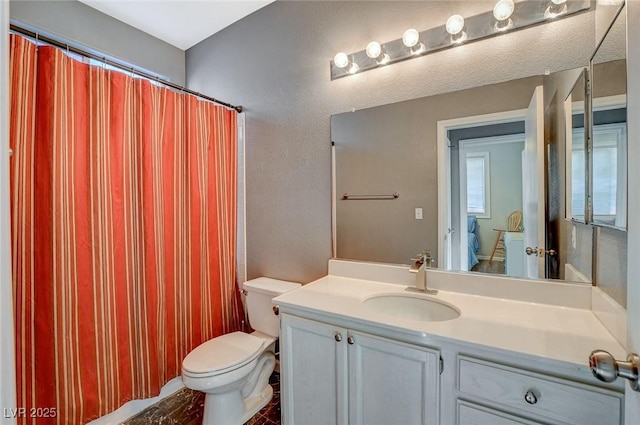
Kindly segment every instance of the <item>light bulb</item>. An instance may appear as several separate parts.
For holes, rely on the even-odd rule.
[[[334,63],[336,67],[340,68],[344,68],[345,67],[349,64],[349,60],[347,54],[343,53],[344,52],[340,52],[335,55],[334,59]]]
[[[409,29],[404,32],[402,39],[403,43],[406,47],[412,47],[416,45],[418,43],[419,39],[419,34],[417,30],[413,29]]]
[[[378,58],[381,54],[382,53],[382,49],[381,44],[375,41],[371,41],[367,46],[366,49],[366,53],[368,57],[374,59]]]
[[[351,65],[349,68],[348,73],[353,75],[359,71],[359,66],[355,63],[351,63]]]
[[[550,0],[556,5],[560,5],[565,3],[567,1],[565,0]]]
[[[463,30],[464,26],[464,18],[460,15],[454,15],[449,17],[446,23],[446,30],[449,34],[453,35],[457,35]]]
[[[515,6],[513,0],[501,0],[496,3],[493,10],[493,14],[496,20],[501,21],[506,20],[510,18],[514,11]]]

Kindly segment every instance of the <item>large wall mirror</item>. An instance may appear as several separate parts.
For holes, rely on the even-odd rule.
[[[563,103],[574,87],[576,78],[588,64],[592,50],[570,70],[515,79],[506,78],[504,82],[337,114],[331,116],[331,140],[334,146],[334,258],[401,264],[408,264],[414,255],[428,248],[436,256],[436,267],[465,271],[492,273],[522,277],[565,279],[564,268],[573,258],[586,283],[591,277],[592,262],[591,228],[586,224],[578,228],[578,240],[571,253],[565,252],[567,228],[558,228],[557,220],[564,221],[565,177],[565,132]],[[535,233],[537,243],[531,243],[531,265],[527,266],[525,230]],[[545,52],[529,52],[527,60],[548,63]],[[538,214],[532,220],[543,225],[536,227],[527,222],[526,205]],[[442,203],[449,209],[449,221],[443,232]],[[532,147],[531,140],[543,140],[542,149],[527,153]],[[549,257],[555,264],[553,273],[549,272]],[[595,28],[592,33],[584,34],[595,42]],[[438,188],[444,185],[448,189],[444,196]],[[544,25],[527,31],[545,31]],[[537,117],[544,117],[546,124],[531,117]],[[447,153],[442,164],[442,149]],[[499,64],[503,76],[505,64]],[[538,272],[528,274],[527,267]],[[532,128],[538,135],[530,136]]]
[[[335,257],[340,258],[401,264],[407,264],[416,253],[429,248],[436,257],[438,267],[455,270],[501,274],[519,277],[545,278],[544,264],[538,271],[538,263],[547,256],[532,256],[534,276],[526,272],[526,230],[533,230],[533,237],[543,242],[530,244],[537,249],[544,249],[546,223],[545,202],[548,190],[542,168],[546,167],[544,148],[540,151],[535,142],[544,135],[544,126],[527,123],[529,105],[542,90],[545,76],[534,76],[480,87],[335,115],[331,117],[331,135],[335,151]],[[444,202],[449,215],[446,234],[438,227]],[[534,145],[527,150],[529,126],[539,133],[533,139]],[[446,238],[449,261],[444,261],[440,241]],[[533,224],[527,223],[527,204],[534,212]],[[438,193],[443,180],[447,180],[445,197]],[[591,245],[582,244],[581,249],[590,255]],[[539,99],[534,111],[542,111],[543,104]],[[443,168],[447,170],[445,179],[441,177]]]
[[[623,7],[597,49],[591,61],[591,142],[592,148],[589,160],[590,174],[590,200],[591,206],[589,217],[593,224],[625,230],[627,226],[627,147],[626,78],[626,11]]]

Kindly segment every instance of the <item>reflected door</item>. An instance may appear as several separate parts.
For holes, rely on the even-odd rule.
[[[535,90],[525,117],[525,147],[523,153],[523,218],[525,246],[535,249],[545,248],[545,195],[544,191],[545,185],[544,178],[545,174],[543,108],[543,86],[538,86]],[[545,278],[544,270],[545,260],[544,255],[540,257],[534,254],[528,255],[523,252],[525,256],[525,277],[530,278]]]

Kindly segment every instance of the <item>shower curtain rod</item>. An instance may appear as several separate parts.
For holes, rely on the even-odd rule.
[[[112,60],[72,46],[66,43],[47,37],[13,24],[10,24],[10,31],[27,36],[36,40],[79,55],[103,62],[108,65],[112,66],[142,77],[159,83],[171,88],[215,103],[237,111],[239,113],[243,112],[243,107],[233,105],[191,90],[179,85],[163,80],[158,77],[137,69]]]

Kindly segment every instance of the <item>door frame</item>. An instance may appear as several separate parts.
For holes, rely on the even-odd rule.
[[[640,352],[640,262],[636,260],[640,254],[640,224],[637,220],[629,219],[627,224],[628,231],[627,292],[627,343],[626,347],[629,352]],[[640,49],[638,45],[640,38],[640,2],[628,1],[625,7],[627,18],[627,117],[640,117],[640,81],[634,77],[640,69]],[[631,390],[628,384],[625,384],[625,423],[630,425],[637,423],[640,418],[640,393]],[[628,190],[627,208],[629,212],[640,211],[640,192],[636,190]],[[637,118],[627,120],[627,132],[628,140],[635,140],[640,134],[640,122]],[[640,183],[640,167],[628,166],[627,187],[637,187]],[[640,158],[640,143],[628,143],[627,150],[628,158]],[[629,218],[633,216],[629,214]]]
[[[451,218],[451,182],[451,157],[449,147],[450,142],[447,132],[451,130],[469,127],[499,124],[521,121],[525,119],[527,108],[493,113],[437,121],[437,128],[438,198],[438,254],[440,258],[439,266],[446,270],[451,270],[452,249],[448,230],[452,228]]]
[[[0,208],[0,336],[2,342],[0,350],[0,404],[6,408],[17,408],[16,393],[15,347],[14,330],[13,295],[11,268],[11,243],[10,236],[11,232],[10,213],[10,186],[9,163],[10,159],[9,130],[9,111],[10,107],[9,90],[9,25],[10,19],[9,2],[0,2],[0,52],[3,52],[4,60],[0,61],[0,204],[7,207]],[[3,418],[3,423],[10,424],[16,423],[16,418]]]

